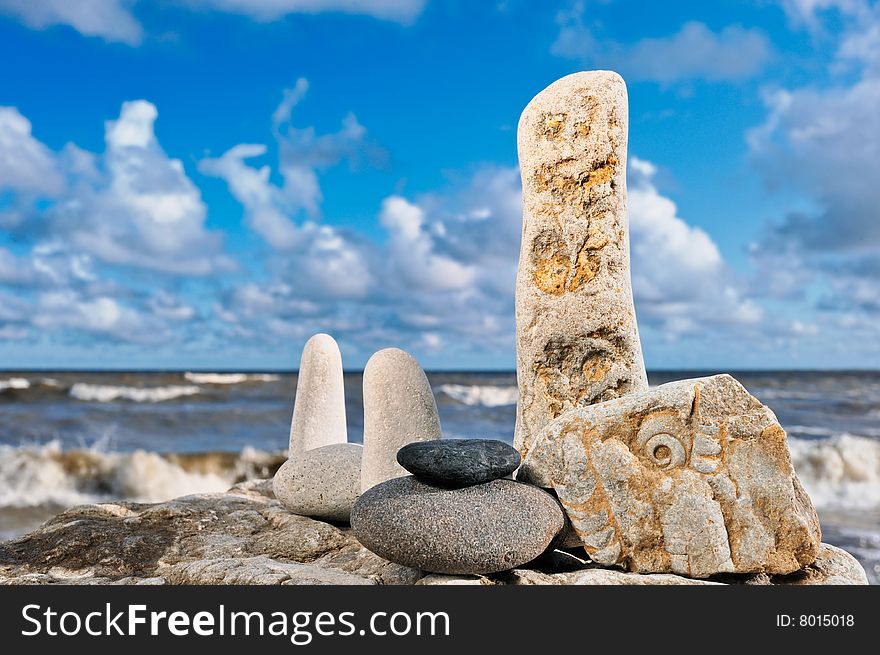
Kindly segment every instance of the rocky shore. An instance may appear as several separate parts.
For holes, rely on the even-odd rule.
[[[382,559],[359,544],[348,527],[292,514],[275,500],[270,479],[239,484],[223,494],[192,495],[157,504],[112,503],[78,506],[65,511],[27,535],[0,544],[0,584],[246,584],[423,585],[452,584],[489,585],[658,585],[755,584],[765,585],[868,584],[863,568],[849,553],[822,543],[816,562],[797,573],[785,576],[723,574],[703,581],[672,574],[633,574],[616,567],[603,567],[558,549],[524,566],[488,576],[451,576],[427,573]]]

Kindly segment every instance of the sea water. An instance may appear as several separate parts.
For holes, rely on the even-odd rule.
[[[293,373],[139,372],[18,372],[0,374],[0,539],[9,538],[33,528],[62,509],[75,504],[116,499],[156,502],[189,493],[222,491],[238,480],[271,476],[284,457],[297,378]],[[738,372],[734,375],[756,396],[773,409],[788,434],[794,467],[820,513],[824,541],[843,547],[861,560],[872,583],[880,582],[880,372]],[[494,438],[512,442],[517,392],[514,372],[444,372],[429,374],[446,438]],[[360,373],[347,373],[345,379],[349,440],[362,440],[363,416]],[[649,375],[651,384],[714,373],[666,371]]]

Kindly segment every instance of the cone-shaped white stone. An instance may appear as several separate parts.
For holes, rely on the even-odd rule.
[[[347,435],[342,360],[338,345],[331,336],[321,333],[310,337],[303,350],[298,377],[289,444],[289,457],[293,458],[298,453],[329,445],[347,442]]]
[[[518,147],[523,193],[523,232],[516,291],[517,359],[519,398],[515,444],[525,458],[538,433],[562,412],[648,389],[631,292],[626,195],[627,101],[626,87],[620,76],[607,70],[573,74],[558,80],[537,95],[524,110],[518,126]]]
[[[441,438],[441,427],[433,394],[426,376],[419,364],[410,354],[398,348],[389,348],[377,352],[372,356],[365,367],[363,380],[364,424],[364,447],[360,487],[364,491],[384,481],[409,474],[396,461],[397,450],[408,443]]]

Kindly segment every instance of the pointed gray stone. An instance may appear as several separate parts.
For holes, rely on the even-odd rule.
[[[291,458],[298,453],[333,444],[347,442],[347,435],[342,360],[338,346],[331,336],[321,333],[311,337],[304,346],[297,380],[296,395],[290,433],[289,454]]]
[[[396,457],[398,449],[409,443],[442,438],[441,427],[432,390],[423,370],[411,355],[399,348],[388,348],[377,352],[371,357],[365,368],[363,378],[364,422],[364,451],[361,475],[361,486],[362,492],[389,479],[407,475],[407,471],[398,464]]]

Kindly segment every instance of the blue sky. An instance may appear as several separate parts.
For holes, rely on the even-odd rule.
[[[374,0],[0,0],[0,368],[294,368],[303,342],[316,331],[331,332],[340,342],[346,367],[358,368],[379,348],[395,345],[412,351],[427,368],[514,368],[513,294],[520,225],[515,123],[528,100],[555,79],[578,70],[611,68],[628,82],[630,109],[629,183],[633,284],[648,368],[877,368],[880,359],[880,3],[867,0],[765,0],[712,2]]]

